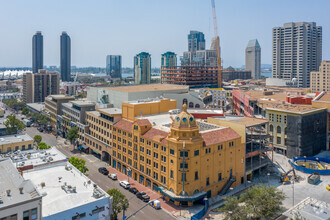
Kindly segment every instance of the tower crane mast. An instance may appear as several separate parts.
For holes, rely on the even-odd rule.
[[[218,79],[218,88],[222,88],[222,73],[221,64],[220,47],[220,39],[218,35],[218,31],[216,18],[215,1],[216,0],[211,0],[212,8],[213,19],[214,31],[215,38],[216,44],[217,61]]]

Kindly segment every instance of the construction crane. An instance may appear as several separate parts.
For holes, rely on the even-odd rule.
[[[220,48],[220,39],[218,35],[217,25],[216,16],[215,4],[215,0],[211,0],[212,8],[213,20],[214,28],[214,32],[216,44],[217,60],[218,79],[218,88],[222,88],[222,72],[221,65]]]

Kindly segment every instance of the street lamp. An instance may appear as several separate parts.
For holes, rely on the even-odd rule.
[[[267,173],[268,179],[268,187],[270,183],[269,180],[270,173]]]
[[[292,203],[293,201],[292,205],[294,208],[294,178],[292,181],[292,187],[293,191],[292,192],[293,194],[293,198]]]

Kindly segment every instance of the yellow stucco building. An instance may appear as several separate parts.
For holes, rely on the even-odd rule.
[[[32,149],[34,141],[33,140],[29,135],[25,134],[21,134],[17,135],[12,135],[2,136],[0,139],[0,154],[5,153],[11,152],[12,151],[23,150]]]
[[[245,145],[241,142],[241,138],[233,129],[226,127],[221,127],[196,120],[192,115],[187,112],[187,106],[183,105],[183,111],[177,115],[171,115],[167,112],[176,107],[176,100],[162,100],[139,103],[135,102],[123,103],[121,119],[113,118],[111,122],[105,118],[115,117],[110,114],[103,114],[87,113],[87,122],[90,128],[89,134],[84,137],[88,139],[87,143],[93,152],[97,152],[115,168],[142,184],[163,194],[167,200],[177,205],[191,205],[207,196],[209,197],[217,195],[225,189],[239,185],[244,182],[245,160]]]

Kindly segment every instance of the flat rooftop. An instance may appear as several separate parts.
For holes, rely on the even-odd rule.
[[[91,106],[95,106],[95,102],[90,101],[86,100],[77,100],[73,101],[70,101],[71,103],[77,106],[84,107]]]
[[[30,141],[34,139],[27,134],[18,134],[16,135],[11,135],[1,136],[0,139],[0,143],[1,145],[8,144],[17,143],[25,141]]]
[[[307,198],[303,200],[293,207],[287,211],[282,214],[284,215],[292,219],[293,219],[297,216],[301,216],[302,218],[300,219],[317,220],[329,220],[330,206],[330,204],[313,198],[307,197]]]
[[[43,103],[29,103],[26,105],[30,107],[30,108],[34,109],[39,112],[40,112],[45,108],[45,104]]]
[[[115,91],[131,93],[132,92],[143,92],[162,91],[181,90],[189,90],[189,86],[180,85],[166,84],[145,84],[141,85],[124,86],[114,87],[103,87],[103,89],[106,89]]]
[[[172,121],[169,113],[161,113],[163,114],[159,114],[142,116],[142,118],[137,118],[140,119],[148,119],[152,125],[152,128],[158,129],[166,132],[170,132],[170,128],[172,124]],[[208,123],[205,122],[201,120],[197,120],[198,125],[199,127],[199,131],[202,133],[224,128],[220,126]],[[172,115],[173,118],[175,118],[175,115]]]
[[[42,216],[45,217],[80,206],[108,197],[110,196],[97,186],[94,189],[94,183],[70,164],[64,162],[53,167],[51,167],[42,169],[30,170],[25,171],[23,175],[26,179],[30,179],[36,186],[43,196],[42,201]],[[67,164],[70,169],[65,169]],[[45,187],[41,186],[43,182]]]
[[[9,206],[19,203],[24,202],[41,197],[41,196],[33,184],[30,180],[25,180],[19,173],[10,159],[0,159],[0,201],[0,209]],[[19,188],[23,187],[23,192],[21,195]],[[7,196],[7,190],[10,190],[10,196]]]
[[[52,163],[67,161],[67,157],[55,148],[49,148],[51,149],[43,150],[36,150],[16,151],[9,154],[10,157],[15,164],[17,168],[31,165],[36,166],[40,166]]]
[[[243,125],[247,127],[248,127],[265,124],[266,123],[268,123],[268,120],[266,119],[262,119],[249,117],[239,116],[227,116],[223,117],[211,117],[222,121],[227,121]]]
[[[154,103],[161,102],[161,100],[167,100],[174,101],[174,99],[164,98],[149,98],[145,99],[135,100],[130,101],[126,101],[123,103],[136,104],[150,103]]]
[[[58,99],[67,99],[72,100],[76,99],[72,96],[69,96],[60,94],[58,95],[50,95],[50,97],[57,100]]]
[[[108,115],[113,115],[122,114],[122,110],[118,108],[106,108],[102,109],[97,109],[96,113],[97,112],[102,113]],[[92,114],[94,114],[94,111],[92,111]]]
[[[330,93],[326,93],[328,94],[325,94],[317,101],[330,102]]]

